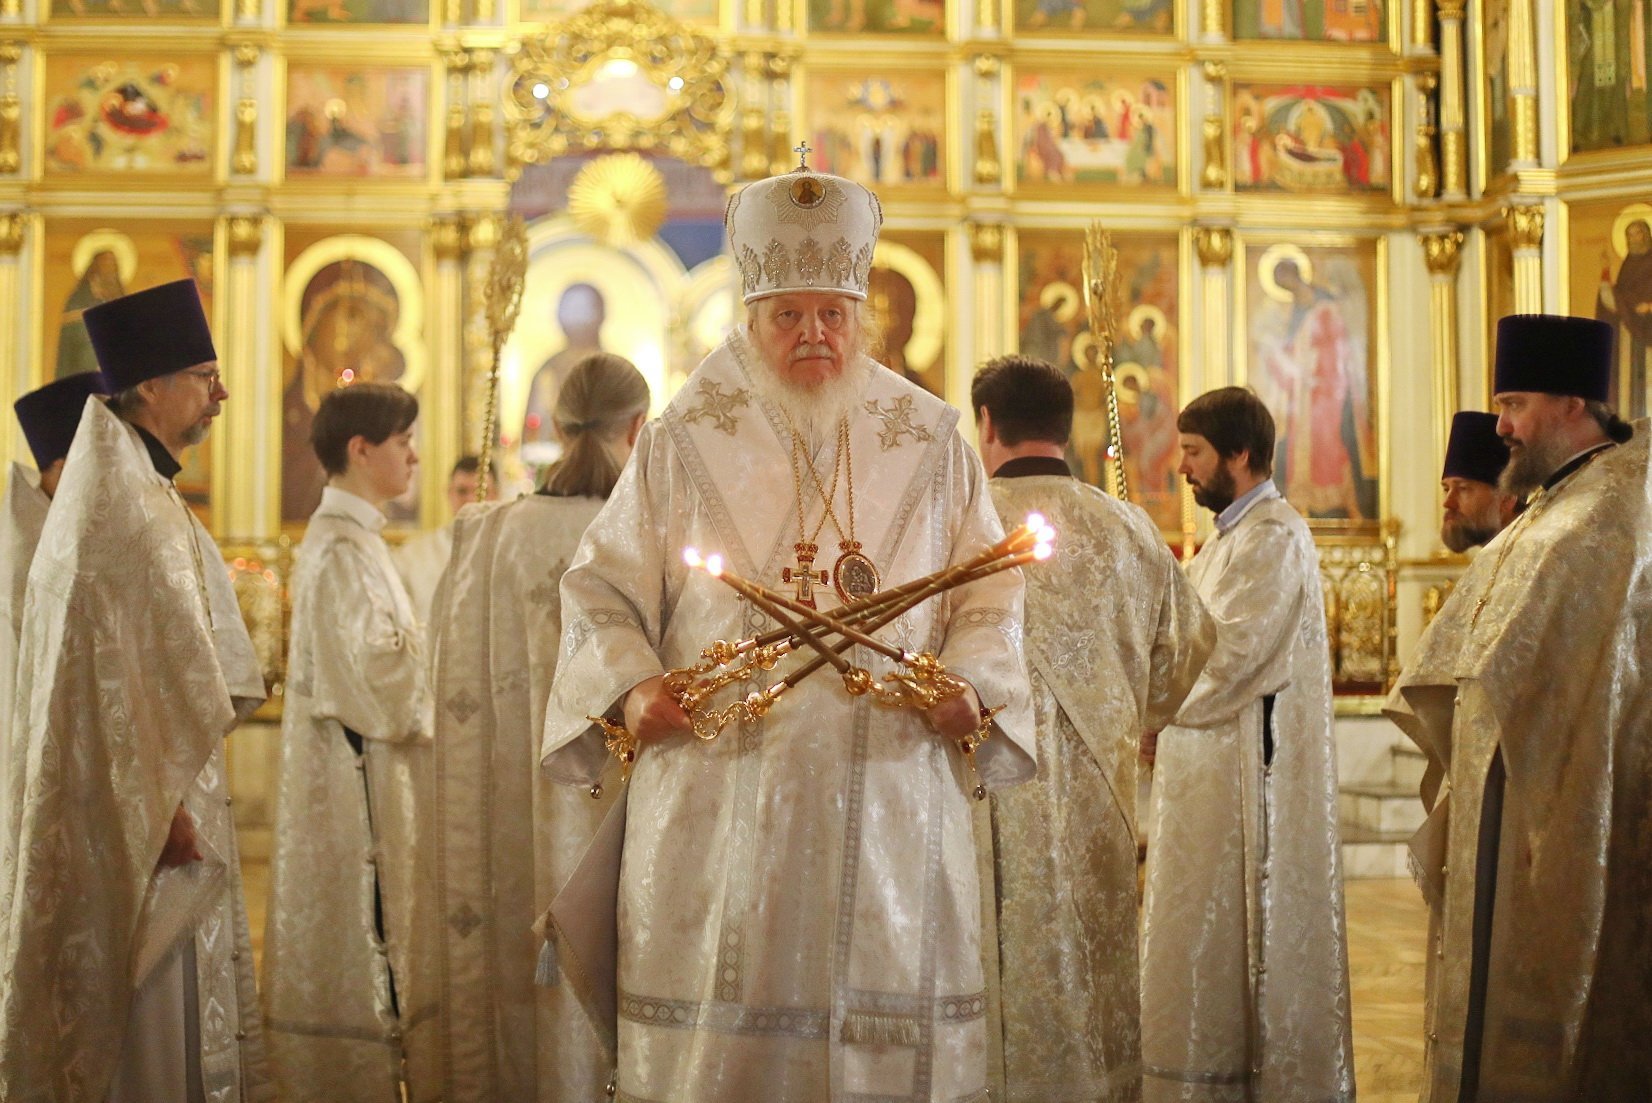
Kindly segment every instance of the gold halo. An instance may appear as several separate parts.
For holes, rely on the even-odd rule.
[[[604,156],[590,162],[581,169],[570,186],[568,194],[568,211],[577,227],[593,239],[609,245],[621,246],[652,239],[664,222],[667,212],[667,194],[664,180],[657,168],[634,152]]]
[[[137,264],[135,245],[128,236],[114,229],[100,228],[83,235],[76,243],[72,251],[71,266],[76,279],[83,277],[94,257],[104,251],[112,252],[116,257],[120,277],[123,286],[129,288],[136,274]]]
[[[1142,336],[1142,327],[1144,322],[1149,319],[1153,321],[1160,339],[1169,329],[1168,320],[1162,309],[1152,304],[1146,303],[1137,306],[1129,313],[1126,328],[1131,340],[1140,340]]]
[[[1652,230],[1652,204],[1642,203],[1634,203],[1624,208],[1618,215],[1612,227],[1612,245],[1620,259],[1628,255],[1627,236],[1627,226],[1634,221],[1646,221]]]
[[[356,260],[375,267],[388,279],[398,298],[398,316],[391,341],[404,358],[404,373],[397,383],[411,393],[418,394],[424,372],[425,346],[422,333],[424,317],[423,289],[415,266],[396,248],[384,240],[363,235],[345,234],[326,238],[308,247],[289,265],[283,282],[282,335],[287,351],[296,361],[302,353],[302,298],[311,280],[326,266],[344,260]]]
[[[907,279],[913,287],[915,302],[911,335],[903,351],[908,370],[923,372],[933,366],[940,353],[944,329],[945,299],[942,281],[928,261],[910,247],[890,241],[879,241],[875,247],[873,267],[883,267]]]
[[[1151,374],[1147,369],[1135,362],[1125,362],[1115,366],[1115,380],[1118,385],[1118,400],[1123,405],[1136,405],[1141,395],[1148,393],[1151,389]],[[1136,387],[1134,391],[1121,385],[1127,380],[1135,381]]]
[[[1258,274],[1263,291],[1268,297],[1280,302],[1292,302],[1292,294],[1279,286],[1275,278],[1275,271],[1280,261],[1288,259],[1295,262],[1304,281],[1312,284],[1313,276],[1312,263],[1301,247],[1291,243],[1277,243],[1264,251],[1258,263]]]
[[[1039,303],[1042,308],[1050,310],[1057,321],[1064,324],[1077,316],[1082,297],[1077,289],[1065,281],[1055,281],[1045,286],[1040,292]]]
[[[1074,336],[1070,352],[1070,358],[1075,367],[1081,371],[1093,371],[1099,369],[1100,361],[1099,348],[1093,365],[1086,356],[1082,354],[1098,345],[1092,333],[1087,329]]]

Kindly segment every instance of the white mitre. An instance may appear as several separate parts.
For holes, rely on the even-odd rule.
[[[783,293],[812,292],[844,294],[861,301],[867,298],[873,255],[882,219],[881,204],[870,190],[845,178],[811,171],[805,164],[789,173],[750,184],[731,198],[724,218],[734,257],[742,276],[744,304]]]

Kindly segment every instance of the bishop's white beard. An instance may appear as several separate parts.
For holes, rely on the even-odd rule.
[[[752,382],[759,395],[780,409],[812,450],[837,437],[839,423],[861,402],[877,365],[870,358],[857,352],[851,354],[848,362],[838,375],[812,388],[806,388],[789,382],[772,366],[767,363],[748,337],[748,346],[754,350]]]

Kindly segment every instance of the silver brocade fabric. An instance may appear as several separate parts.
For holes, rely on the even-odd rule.
[[[19,798],[10,788],[10,780],[22,781],[22,772],[13,775],[8,769],[12,740],[11,718],[14,701],[17,655],[29,571],[51,502],[39,486],[39,474],[17,462],[12,463],[4,500],[0,505],[0,588],[0,658],[0,824],[7,834],[0,840],[0,879],[9,879],[16,858],[7,847],[16,841],[10,810]]]
[[[1001,1062],[989,1071],[995,1098],[1017,1103],[1132,1103],[1141,1099],[1136,801],[1139,736],[1172,720],[1215,643],[1215,627],[1156,527],[1144,512],[1074,479],[1059,476],[994,479],[991,492],[1006,528],[1038,511],[1057,529],[1056,556],[1028,572],[1026,639],[1038,739],[1039,776],[1033,783],[992,796],[985,885],[988,921],[996,920],[997,944],[987,946],[984,965],[989,978],[989,1028],[1001,1043]]]
[[[595,800],[583,789],[556,784],[539,770],[539,742],[563,632],[559,583],[602,499],[527,495],[509,503],[466,506],[454,524],[452,559],[438,594],[435,614],[437,883],[434,903],[441,932],[441,1039],[444,1103],[559,1103],[601,1099],[612,1068],[568,984],[535,985],[541,940],[530,929],[572,871],[619,789],[617,783]]]
[[[1478,556],[1424,634],[1385,710],[1429,758],[1423,793],[1431,815],[1413,843],[1414,865],[1432,907],[1424,1099],[1430,1103],[1469,1103],[1461,1088],[1465,1051],[1480,1050],[1479,1099],[1620,1103],[1652,1097],[1652,849],[1652,680],[1647,677],[1652,608],[1652,423],[1641,421],[1631,442],[1610,450],[1547,492]],[[1500,749],[1505,772],[1490,942],[1475,946],[1475,886],[1489,874],[1479,849],[1488,770]],[[1487,956],[1484,1004],[1473,1008],[1470,967],[1477,949]],[[1484,1026],[1471,1037],[1471,1015]]]
[[[1328,649],[1317,556],[1310,532],[1300,516],[1276,494],[1259,500],[1226,535],[1212,536],[1192,562],[1188,573],[1217,626],[1217,646],[1176,719],[1159,737],[1151,803],[1143,946],[1142,1011],[1146,1101],[1325,1103],[1353,1098],[1350,998],[1337,819],[1337,788]],[[1263,769],[1262,698],[1277,693],[1273,714],[1275,754],[1271,769]]]
[[[435,995],[412,969],[435,951],[433,934],[414,923],[414,886],[426,892],[431,880],[419,836],[428,817],[431,707],[425,650],[411,604],[379,535],[325,501],[309,522],[294,571],[289,661],[264,958],[264,991],[273,1060],[284,1103],[381,1103],[394,1098],[404,1052],[412,1101],[436,1099]],[[386,936],[382,944],[375,931],[375,869]],[[346,740],[345,727],[366,737],[360,760]],[[400,1015],[391,1008],[391,969]]]
[[[619,903],[619,1099],[686,1103],[984,1099],[986,1048],[978,886],[968,774],[958,751],[914,714],[850,700],[829,671],[800,684],[762,722],[732,728],[710,744],[686,736],[644,746],[631,780]],[[735,573],[777,586],[798,538],[786,430],[749,388],[749,349],[738,334],[698,367],[661,419],[645,427],[629,466],[563,580],[563,654],[546,720],[544,765],[559,781],[588,786],[603,768],[605,749],[587,714],[603,714],[637,683],[670,668],[689,666],[712,641],[744,639],[770,626],[726,585],[682,564],[684,546],[721,554]],[[979,460],[955,431],[957,411],[880,367],[851,418],[857,535],[890,587],[978,553],[1001,535]],[[1032,723],[1021,646],[1022,582],[1007,571],[924,604],[880,634],[908,649],[932,649],[990,705],[1007,705],[977,759],[990,788],[1027,780],[1034,772]],[[836,535],[826,526],[819,566],[831,566]],[[835,440],[814,457],[819,471],[833,470]],[[881,676],[890,664],[859,653],[855,659]],[[823,513],[818,496],[808,496],[809,525]],[[836,510],[846,521],[847,499],[840,487]]]
[[[138,435],[94,399],[87,406],[31,566],[20,641],[9,787],[21,795],[7,834],[14,860],[0,886],[0,1097],[11,1103],[102,1103],[121,1051],[132,996],[152,966],[185,936],[195,939],[202,1090],[209,1103],[271,1099],[224,765],[224,737],[265,698],[261,675],[218,549],[168,481],[157,473]],[[155,868],[179,803],[193,815],[203,861],[174,869]]]

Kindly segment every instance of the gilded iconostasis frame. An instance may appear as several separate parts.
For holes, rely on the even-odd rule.
[[[738,320],[731,272],[714,239],[718,194],[794,164],[802,141],[819,164],[877,187],[888,218],[873,296],[894,321],[892,357],[919,382],[964,407],[974,365],[1015,349],[1055,356],[1076,380],[1086,434],[1095,402],[1082,317],[1055,284],[1071,284],[1071,244],[1097,219],[1147,266],[1124,291],[1134,314],[1120,386],[1144,504],[1173,543],[1196,542],[1206,523],[1181,497],[1173,471],[1174,408],[1210,386],[1249,381],[1274,398],[1281,423],[1298,423],[1293,373],[1332,372],[1341,430],[1318,435],[1320,481],[1296,495],[1327,547],[1394,544],[1408,563],[1436,556],[1437,467],[1450,412],[1488,401],[1492,322],[1504,309],[1615,313],[1629,352],[1640,357],[1641,233],[1624,213],[1652,206],[1652,159],[1638,137],[1652,115],[1644,93],[1645,37],[1569,0],[1376,0],[1279,6],[1255,0],[676,0],[666,10],[517,0],[0,0],[0,311],[13,310],[0,365],[20,391],[57,371],[63,325],[110,288],[187,274],[211,277],[211,307],[234,400],[194,472],[193,497],[221,536],[259,540],[300,532],[306,505],[292,491],[297,438],[318,379],[348,370],[416,383],[423,407],[419,494],[399,514],[408,526],[441,522],[446,467],[479,443],[486,343],[478,295],[502,213],[523,212],[540,242],[585,242],[664,285],[660,379],[669,389],[713,329]],[[1337,277],[1259,289],[1252,262],[1287,246]],[[1617,52],[1577,74],[1568,48],[1582,20]],[[1643,407],[1652,366],[1624,361],[1619,388],[1627,410]],[[556,83],[580,45],[585,84]],[[1094,439],[1072,458],[1093,479]],[[505,391],[520,406],[531,381],[512,376]],[[1319,325],[1320,353],[1300,332]]]

